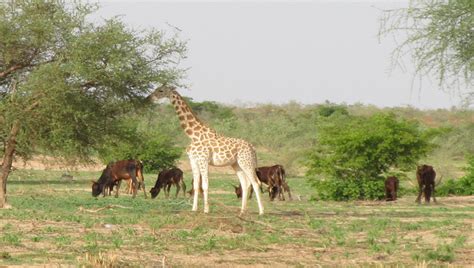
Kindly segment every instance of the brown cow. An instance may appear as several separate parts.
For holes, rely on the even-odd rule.
[[[261,182],[267,184],[270,198],[272,201],[278,195],[280,200],[285,200],[284,194],[285,190],[288,194],[290,200],[292,200],[290,189],[285,179],[286,173],[282,165],[276,165],[272,166],[260,167],[256,169],[257,176]]]
[[[166,169],[160,172],[158,176],[154,187],[150,191],[152,198],[155,198],[159,193],[161,189],[164,189],[165,194],[168,199],[171,186],[174,185],[177,187],[176,194],[176,198],[181,188],[183,189],[183,196],[185,196],[186,188],[183,178],[183,171],[178,168],[172,168],[170,169]]]
[[[394,176],[389,176],[385,181],[385,185],[386,201],[396,201],[397,197],[397,192],[399,188],[399,179]]]
[[[113,187],[116,186],[116,192],[115,196],[118,197],[119,190],[120,186],[122,180],[132,180],[133,189],[133,197],[135,197],[139,185],[141,185],[144,193],[145,198],[147,198],[144,181],[143,172],[143,166],[141,162],[137,160],[120,160],[122,161],[113,162],[109,163],[103,171],[98,181],[93,183],[92,188],[92,195],[95,197],[103,193],[103,197],[107,194],[107,190],[109,191],[109,195],[113,191]]]
[[[435,194],[434,196],[435,190],[435,183],[436,173],[432,166],[426,165],[422,165],[417,167],[416,175],[418,184],[419,186],[419,193],[416,202],[419,203],[421,202],[421,195],[424,194],[426,203],[429,203],[430,201],[431,196],[433,196],[433,200],[436,204]]]
[[[268,186],[269,198],[273,201],[278,194],[280,200],[285,200],[284,191],[288,192],[289,199],[292,200],[290,189],[285,179],[285,171],[282,165],[275,165],[274,166],[260,167],[256,169],[257,176],[260,181]],[[234,186],[237,197],[241,199],[242,191],[241,185],[237,186]],[[253,191],[251,191],[249,196],[251,196]],[[263,193],[262,185],[261,190]]]

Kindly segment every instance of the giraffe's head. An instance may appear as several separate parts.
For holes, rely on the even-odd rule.
[[[163,85],[155,89],[155,91],[146,98],[153,102],[157,101],[163,98],[170,98],[175,91],[176,93],[176,88],[173,86],[167,85]]]

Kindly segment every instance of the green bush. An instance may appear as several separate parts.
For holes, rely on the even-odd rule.
[[[320,118],[317,143],[309,157],[307,177],[313,184],[320,199],[346,200],[357,199],[381,199],[384,195],[384,174],[393,169],[408,170],[413,167],[420,157],[424,156],[430,150],[430,145],[427,141],[427,132],[421,131],[417,123],[397,118],[392,114],[378,114],[368,117],[341,115],[326,119]],[[321,181],[314,175],[323,175],[326,179]]]
[[[468,158],[468,166],[465,170],[467,172],[465,176],[458,179],[457,180],[451,179],[441,183],[436,189],[437,196],[460,195],[474,195],[474,157],[472,156]]]
[[[371,200],[378,200],[383,199],[385,194],[384,189],[384,181],[380,179],[349,179],[345,180],[335,179],[328,179],[324,180],[314,180],[313,185],[316,190],[316,199],[327,200],[343,201],[352,200],[362,200],[366,199]]]

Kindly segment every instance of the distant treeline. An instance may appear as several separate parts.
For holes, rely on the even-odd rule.
[[[452,109],[421,110],[411,107],[379,108],[374,106],[358,104],[354,105],[344,105],[329,103],[310,105],[304,105],[294,102],[282,105],[262,104],[250,108],[225,105],[210,101],[198,102],[188,99],[191,106],[200,119],[220,133],[230,136],[246,139],[256,146],[260,165],[279,163],[284,165],[292,175],[303,175],[306,171],[305,162],[318,137],[318,126],[325,118],[338,114],[367,117],[378,114],[391,114],[409,121],[416,121],[423,130],[431,130],[430,141],[435,147],[423,161],[435,165],[445,176],[454,177],[462,175],[462,168],[465,164],[467,155],[474,154],[474,110]],[[168,138],[178,147],[184,148],[188,143],[187,137],[183,134],[173,108],[169,105],[162,104],[144,110],[139,114],[130,115],[139,123],[139,129],[148,132],[155,133]]]

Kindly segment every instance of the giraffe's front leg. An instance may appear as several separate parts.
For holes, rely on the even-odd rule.
[[[194,188],[193,204],[192,211],[197,211],[198,207],[198,199],[199,189],[201,182],[201,178],[199,168],[199,166],[196,160],[194,160],[190,155],[190,160],[193,176],[193,190]]]

